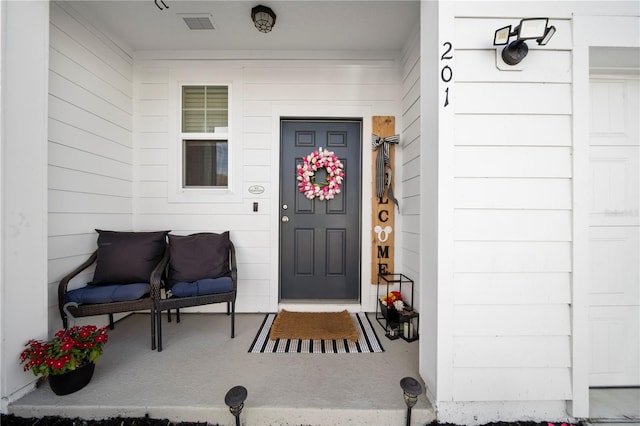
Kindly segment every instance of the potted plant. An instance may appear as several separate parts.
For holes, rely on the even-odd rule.
[[[91,380],[96,362],[103,352],[103,346],[108,340],[107,327],[98,328],[92,324],[84,326],[75,326],[68,329],[59,330],[51,340],[46,341],[30,340],[20,355],[20,362],[24,364],[23,368],[25,372],[31,370],[35,376],[41,375],[48,378],[51,389],[58,395],[65,395],[81,389]]]
[[[398,323],[399,319],[398,312],[404,308],[404,304],[402,301],[402,294],[398,291],[390,291],[387,295],[380,298],[379,301],[382,313],[385,319],[386,319],[390,322]]]

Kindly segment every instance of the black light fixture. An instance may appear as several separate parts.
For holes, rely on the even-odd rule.
[[[411,422],[411,410],[413,406],[417,403],[417,399],[420,394],[422,394],[422,387],[419,382],[415,379],[411,377],[405,377],[400,381],[400,385],[403,391],[403,395],[405,403],[407,407],[406,426],[410,426]]]
[[[246,400],[248,392],[246,388],[242,386],[235,386],[228,391],[225,397],[225,404],[229,406],[229,410],[233,416],[234,414],[236,426],[240,426],[240,414],[244,406],[244,401]]]
[[[537,44],[542,46],[547,44],[556,31],[555,26],[548,26],[548,18],[527,18],[520,21],[519,25],[512,30],[511,25],[503,27],[495,31],[493,46],[507,45],[502,51],[502,58],[507,65],[516,65],[521,62],[528,53],[528,46],[525,40],[536,40]],[[508,39],[513,36],[517,36],[516,40],[510,43]]]
[[[266,33],[270,32],[275,24],[276,16],[272,9],[263,5],[259,5],[252,8],[251,13],[251,17],[254,24],[257,29],[261,32]]]

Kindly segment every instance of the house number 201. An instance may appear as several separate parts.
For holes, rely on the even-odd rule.
[[[446,42],[442,44],[445,49],[441,57],[441,61],[444,65],[441,69],[441,74],[440,72],[441,79],[444,83],[448,83],[452,80],[453,74],[453,69],[444,61],[449,61],[453,59],[452,50],[452,45],[450,42]],[[444,107],[447,107],[449,104],[449,85],[445,89],[445,96]]]

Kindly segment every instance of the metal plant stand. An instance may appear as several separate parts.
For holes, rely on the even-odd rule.
[[[419,314],[413,310],[414,296],[414,281],[403,274],[399,273],[391,274],[378,274],[377,291],[376,319],[385,330],[385,336],[392,340],[400,338],[408,342],[418,340],[419,336]],[[398,284],[398,290],[403,296],[403,301],[406,307],[401,311],[396,310],[393,306],[385,306],[380,299],[380,288],[385,286],[386,290],[385,296],[389,294],[390,286],[394,286]],[[405,293],[403,293],[403,285],[406,291],[408,285],[410,288],[410,300],[405,300]]]

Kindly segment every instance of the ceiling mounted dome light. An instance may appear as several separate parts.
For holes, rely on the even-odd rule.
[[[276,16],[274,12],[268,7],[262,5],[258,5],[251,9],[251,17],[253,21],[256,28],[261,32],[266,33],[270,32],[275,24]]]

